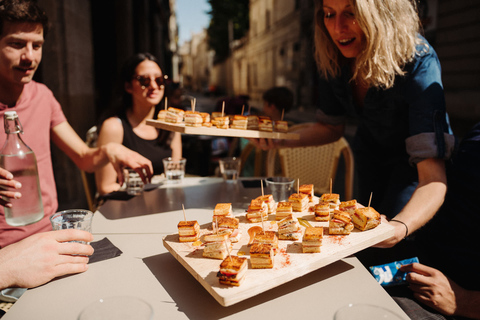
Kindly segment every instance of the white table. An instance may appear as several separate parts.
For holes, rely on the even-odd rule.
[[[162,245],[162,238],[168,234],[175,233],[178,220],[183,218],[181,203],[185,203],[188,219],[197,219],[201,225],[211,219],[211,210],[217,201],[233,202],[234,211],[242,211],[248,202],[243,203],[244,198],[256,194],[259,190],[243,188],[242,183],[235,186],[224,184],[221,179],[189,178],[181,185],[168,188],[164,186],[127,201],[109,201],[95,213],[93,232],[96,240],[107,237],[124,253],[119,257],[91,264],[87,272],[58,279],[40,287],[28,290],[2,319],[74,319],[85,306],[96,300],[110,296],[127,295],[139,297],[147,301],[154,307],[155,319],[256,319],[264,317],[276,319],[333,319],[334,311],[349,303],[371,303],[382,306],[398,314],[405,319],[409,318],[397,305],[354,256],[346,258],[261,294],[229,307],[222,307],[173,257]],[[205,198],[208,190],[216,192],[214,197]]]

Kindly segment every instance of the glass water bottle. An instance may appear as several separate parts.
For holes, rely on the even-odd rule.
[[[34,223],[42,219],[44,215],[36,158],[34,152],[25,144],[20,135],[24,131],[17,114],[16,111],[6,111],[4,115],[4,125],[7,138],[3,147],[0,152],[0,166],[12,173],[13,179],[21,183],[22,187],[18,190],[23,196],[18,199],[4,198],[12,203],[12,208],[4,207],[5,217],[7,224],[14,226],[22,226]]]

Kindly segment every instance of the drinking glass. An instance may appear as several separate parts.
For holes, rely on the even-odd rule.
[[[52,225],[53,230],[72,229],[78,229],[87,231],[91,233],[91,226],[93,217],[93,213],[91,211],[82,209],[70,209],[55,213],[50,217],[50,221]]]
[[[167,182],[170,183],[178,183],[182,182],[183,179],[185,174],[186,160],[185,158],[181,158],[180,160],[175,160],[170,157],[168,158],[163,159],[164,171],[167,178]]]
[[[140,298],[128,296],[117,296],[115,297],[107,297],[94,302],[81,311],[78,317],[78,320],[129,320],[133,319],[138,320],[149,320],[153,319],[154,312],[150,304]]]
[[[289,197],[293,192],[292,192],[294,185],[295,179],[290,178],[286,177],[270,177],[265,180],[266,186],[270,191],[273,197],[276,202],[287,201]]]
[[[132,195],[139,195],[143,193],[144,189],[144,184],[139,174],[133,169],[128,168],[130,169],[127,169],[128,173],[126,176],[126,190],[127,194]]]
[[[220,171],[223,177],[224,181],[229,182],[235,182],[238,178],[240,172],[241,164],[241,159],[234,157],[226,157],[228,158],[223,158],[219,160]]]

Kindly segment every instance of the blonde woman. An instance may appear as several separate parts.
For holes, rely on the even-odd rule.
[[[129,58],[123,66],[121,76],[121,99],[105,117],[106,119],[101,126],[97,142],[98,146],[111,142],[120,143],[142,155],[152,161],[154,175],[162,174],[163,170],[162,158],[171,157],[179,160],[182,156],[182,144],[180,134],[157,129],[152,126],[146,124],[146,120],[156,118],[165,92],[165,80],[164,75],[155,57],[148,53],[139,53]],[[113,170],[113,166],[109,165],[95,172],[97,189],[100,195],[119,190],[121,186],[118,181],[116,172]]]
[[[373,191],[372,206],[390,219],[391,225],[395,227],[395,235],[378,246],[391,248],[430,220],[442,204],[446,191],[445,162],[451,155],[455,140],[448,123],[441,74],[440,63],[434,50],[421,35],[420,23],[413,1],[407,0],[385,1],[353,0],[317,0],[315,15],[315,56],[322,79],[320,87],[317,122],[299,132],[301,140],[256,140],[257,145],[265,149],[280,146],[318,145],[336,141],[344,134],[346,118],[352,116],[358,118],[358,127],[352,147],[354,151],[359,183],[359,195],[356,199],[366,205]]]

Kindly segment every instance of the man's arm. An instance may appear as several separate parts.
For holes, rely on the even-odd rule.
[[[444,200],[447,188],[445,165],[444,160],[430,158],[422,161],[417,164],[419,183],[411,198],[401,212],[395,216],[393,220],[400,220],[408,226],[408,233],[410,234],[417,230],[427,223],[436,213],[442,204]],[[391,220],[390,224],[395,227],[395,235],[391,238],[380,243],[374,246],[386,248],[391,247],[402,240],[406,235],[406,228],[404,224]]]
[[[414,296],[417,300],[447,316],[460,316],[475,319],[480,319],[480,291],[469,291],[462,288],[438,270],[418,263],[402,266],[400,270],[409,273],[406,278],[410,285],[410,289],[414,292]]]
[[[306,146],[321,145],[337,141],[339,139],[344,135],[345,125],[332,125],[316,122],[307,124],[298,130],[292,131],[292,132],[300,134],[300,138],[297,140],[290,140],[254,139],[248,139],[257,147],[265,150],[282,147],[295,147]]]
[[[92,172],[107,164],[109,161],[113,165],[118,176],[119,182],[123,184],[124,178],[123,168],[128,167],[134,169],[138,172],[146,184],[154,171],[150,160],[131,150],[118,143],[109,143],[97,148],[89,148],[66,121],[59,124],[52,129],[52,139],[57,146],[69,156],[72,160],[80,169],[88,172]]]
[[[5,247],[0,250],[0,289],[11,287],[30,288],[41,285],[55,278],[63,275],[83,272],[88,269],[88,256],[93,255],[93,249],[90,245],[79,243],[67,242],[70,241],[80,241],[89,242],[93,240],[93,236],[89,232],[73,229],[61,230],[35,234],[21,241]]]

